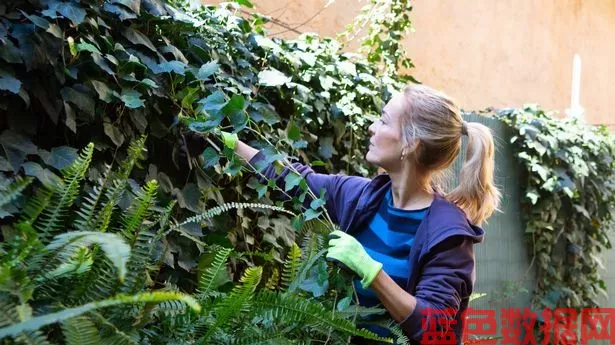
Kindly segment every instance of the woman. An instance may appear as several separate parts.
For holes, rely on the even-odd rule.
[[[372,179],[352,176],[317,174],[309,166],[293,164],[317,196],[322,188],[326,191],[326,207],[330,216],[344,231],[334,231],[330,237],[327,258],[339,262],[354,271],[359,277],[355,283],[361,305],[373,305],[381,303],[413,342],[460,344],[462,340],[462,313],[466,310],[474,282],[474,244],[482,241],[484,232],[479,226],[498,208],[500,195],[493,182],[494,152],[493,139],[489,129],[481,124],[463,122],[458,106],[448,97],[442,93],[422,85],[411,85],[390,100],[383,110],[381,117],[369,127],[370,143],[365,159],[387,171]],[[439,189],[436,182],[438,175],[452,164],[460,152],[463,135],[469,136],[465,160],[460,173],[460,185],[445,196]],[[235,151],[253,166],[264,159],[263,153],[239,141]],[[277,174],[271,165],[260,171],[266,178],[282,181],[290,169]]]

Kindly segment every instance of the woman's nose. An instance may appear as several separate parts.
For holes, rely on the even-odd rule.
[[[375,122],[371,122],[373,123],[368,127],[368,132],[370,135],[374,135],[375,131],[374,126],[375,128]]]

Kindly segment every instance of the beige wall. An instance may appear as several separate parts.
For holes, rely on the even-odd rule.
[[[412,74],[423,83],[439,88],[457,98],[466,110],[478,110],[489,106],[502,107],[517,107],[527,103],[538,103],[544,108],[559,111],[562,117],[570,102],[572,59],[575,52],[582,57],[581,93],[580,100],[585,109],[588,122],[607,124],[615,131],[615,116],[610,112],[615,106],[615,61],[615,46],[613,39],[615,35],[615,0],[481,0],[475,1],[423,0],[414,2],[414,9],[411,14],[415,31],[407,36],[407,49],[416,66]],[[328,0],[253,0],[257,10],[291,26],[302,32],[311,31],[326,36],[334,36],[352,21],[366,1],[350,0],[336,0],[307,23],[303,23],[324,8]],[[274,24],[270,26],[270,33],[292,38],[298,34]]]

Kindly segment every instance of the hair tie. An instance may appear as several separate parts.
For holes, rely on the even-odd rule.
[[[466,121],[462,121],[461,133],[462,135],[466,135],[467,137],[468,133],[467,128],[467,123]]]

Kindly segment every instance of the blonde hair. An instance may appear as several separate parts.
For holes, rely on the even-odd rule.
[[[460,115],[460,109],[452,99],[443,93],[423,85],[413,84],[404,89],[406,109],[401,117],[402,140],[409,145],[418,139],[419,143],[415,156],[417,168],[430,176],[443,171],[454,163],[461,150],[461,140],[463,135],[467,133],[468,139],[465,161],[462,166],[459,177],[459,185],[449,193],[445,195],[447,199],[460,207],[472,223],[480,224],[488,218],[498,208],[501,196],[494,183],[494,142],[490,129],[484,125],[476,122],[465,122]]]

